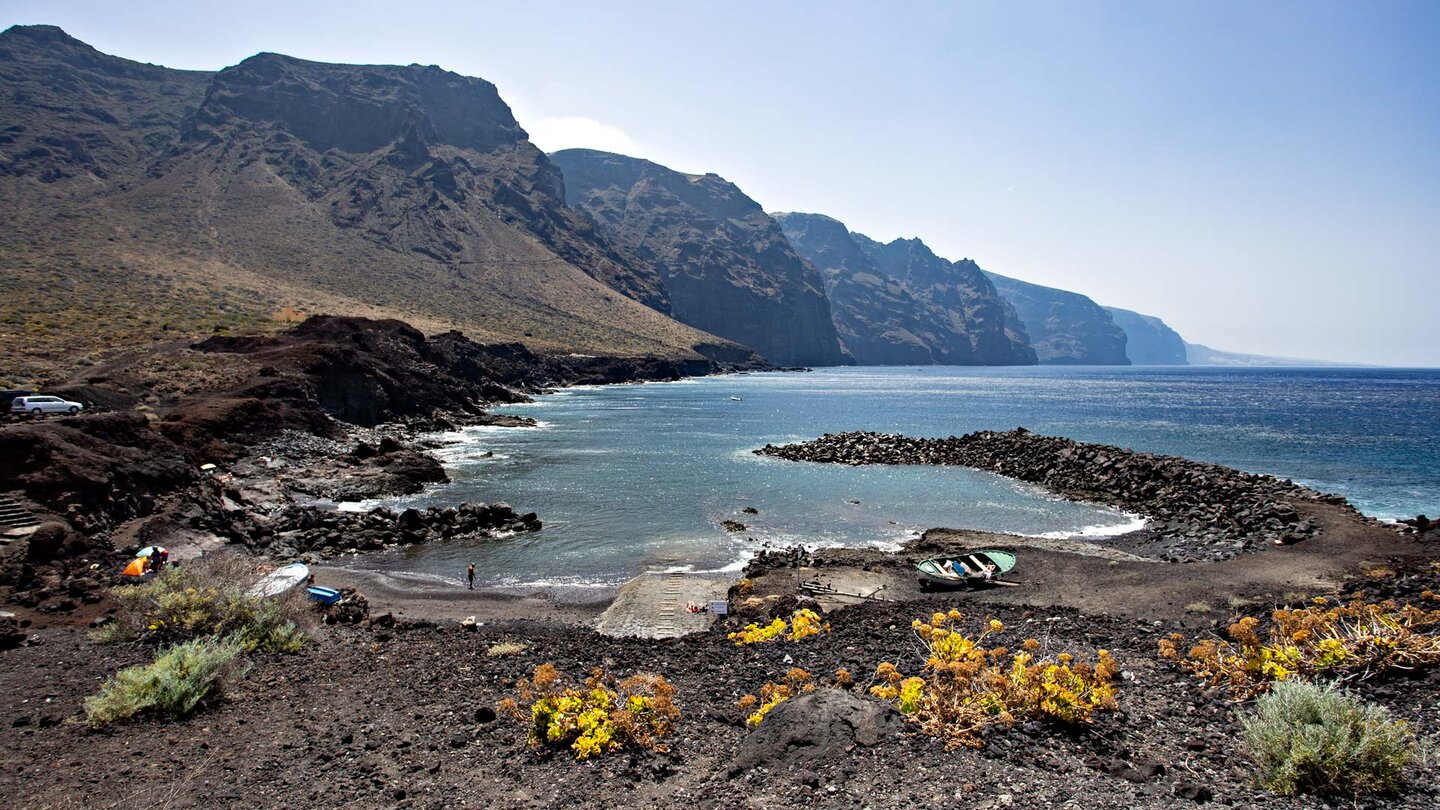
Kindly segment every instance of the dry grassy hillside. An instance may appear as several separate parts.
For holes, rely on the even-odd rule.
[[[297,312],[399,317],[429,332],[456,328],[479,340],[521,340],[539,349],[602,354],[738,354],[740,348],[675,321],[627,294],[665,310],[664,288],[649,267],[602,239],[585,218],[564,206],[561,174],[526,138],[492,84],[430,68],[327,65],[263,54],[215,74],[175,71],[107,56],[49,26],[14,27],[0,35],[0,203],[9,216],[0,236],[0,384],[31,382],[64,374],[99,354],[160,340],[275,327]]]

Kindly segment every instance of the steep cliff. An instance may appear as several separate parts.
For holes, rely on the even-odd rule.
[[[1130,365],[1126,353],[1126,335],[1106,311],[1086,296],[1073,292],[1042,286],[987,272],[999,293],[1014,307],[1007,315],[1013,327],[1025,329],[1041,365]]]
[[[1184,340],[1160,318],[1114,307],[1103,307],[1117,326],[1124,330],[1126,337],[1126,354],[1133,365],[1188,365],[1186,349]]]
[[[840,347],[820,274],[794,251],[778,224],[736,186],[715,175],[686,175],[645,160],[592,150],[571,149],[549,156],[563,171],[567,202],[590,215],[605,234],[660,273],[674,317],[682,322],[748,346],[772,362],[784,365],[836,365],[847,361]]]
[[[820,270],[830,299],[832,315],[842,342],[858,363],[878,365],[901,364],[998,365],[1035,363],[1024,336],[1006,333],[1001,300],[988,280],[966,266],[947,262],[935,256],[917,240],[898,241],[887,247],[849,231],[843,223],[818,214],[786,213],[773,215],[796,250]],[[904,272],[905,280],[893,273]]]
[[[854,238],[881,270],[903,283],[919,297],[945,314],[954,332],[968,334],[971,345],[969,364],[987,362],[977,358],[994,358],[996,364],[1034,364],[1036,359],[1025,330],[1016,324],[1007,323],[1004,302],[992,282],[972,260],[949,261],[936,255],[919,238],[897,239],[887,244],[882,244],[856,233]]]
[[[455,327],[480,340],[520,340],[544,350],[696,357],[698,353],[733,356],[739,347],[670,319],[663,284],[654,270],[599,234],[588,219],[565,205],[562,174],[527,138],[492,84],[432,67],[333,65],[263,53],[217,73],[175,71],[100,54],[54,27],[21,25],[0,33],[0,201],[12,215],[0,241],[15,270],[0,277],[0,320],[37,363],[54,355],[262,324],[278,309],[402,318],[430,332]]]

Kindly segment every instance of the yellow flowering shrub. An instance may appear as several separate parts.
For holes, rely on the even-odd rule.
[[[1004,646],[985,646],[988,637],[1006,632],[1003,623],[992,618],[981,633],[973,639],[956,628],[965,616],[957,610],[934,614],[928,622],[916,620],[912,626],[928,657],[921,675],[907,677],[891,662],[878,665],[871,694],[895,704],[905,718],[920,725],[923,732],[945,739],[948,748],[980,746],[980,730],[989,724],[1007,726],[1029,719],[1076,723],[1089,722],[1094,712],[1115,709],[1113,682],[1118,669],[1106,650],[1099,650],[1096,663],[1078,661],[1069,653],[1037,658],[1038,641],[1026,639],[1014,654]]]
[[[793,612],[792,617],[790,631],[787,637],[790,641],[798,642],[804,639],[830,630],[830,625],[822,621],[819,615],[809,609],[803,609]]]
[[[1267,691],[1273,683],[1291,678],[1336,677],[1345,680],[1360,680],[1387,670],[1440,665],[1440,612],[1391,601],[1368,603],[1359,600],[1334,605],[1318,596],[1308,608],[1275,610],[1263,639],[1259,632],[1259,618],[1243,617],[1226,629],[1230,640],[1206,639],[1198,642],[1183,656],[1179,649],[1184,637],[1176,633],[1159,642],[1159,655],[1212,685],[1227,687],[1238,700],[1245,700]]]
[[[778,618],[763,626],[756,623],[748,624],[739,631],[730,633],[726,636],[738,646],[760,643],[768,643],[784,638],[794,642],[799,642],[805,638],[830,631],[830,625],[822,620],[820,616],[810,609],[800,609],[793,613],[790,621]]]
[[[520,705],[529,704],[529,742],[535,746],[551,745],[571,748],[579,760],[620,750],[629,745],[656,751],[665,751],[660,739],[671,734],[681,714],[673,699],[675,690],[662,675],[638,674],[617,682],[597,668],[581,686],[569,684],[554,665],[546,663],[536,668],[532,678],[517,682],[518,700],[504,699],[497,708],[502,712],[523,718],[528,714]]]
[[[747,694],[738,701],[737,706],[748,713],[745,724],[751,728],[758,726],[772,709],[789,699],[814,690],[815,686],[811,675],[805,670],[798,668],[791,668],[780,682],[767,682],[761,687],[758,697],[754,694]]]

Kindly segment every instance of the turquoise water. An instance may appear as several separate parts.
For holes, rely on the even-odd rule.
[[[537,586],[612,586],[646,569],[738,570],[744,559],[765,545],[845,545],[891,547],[929,526],[948,526],[1056,536],[1083,534],[1101,538],[1137,527],[1137,516],[1056,499],[1033,487],[970,469],[919,467],[837,467],[761,459],[750,449],[845,430],[881,430],[929,437],[1022,426],[1041,432],[1196,458],[1296,479],[1318,489],[1343,494],[1368,513],[1385,519],[1440,511],[1440,371],[1314,370],[1183,368],[826,368],[810,373],[736,375],[670,383],[569,389],[505,411],[535,416],[541,428],[473,428],[444,436],[457,443],[439,452],[454,482],[386,504],[397,507],[498,500],[541,514],[543,532],[482,544],[434,544],[359,558],[355,565],[457,582],[470,561],[486,584],[531,589]],[[719,524],[725,518],[745,523],[746,531],[730,535]]]

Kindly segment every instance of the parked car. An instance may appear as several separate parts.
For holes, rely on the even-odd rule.
[[[72,414],[79,413],[85,406],[81,403],[66,400],[60,397],[45,395],[18,396],[12,400],[10,409],[12,413],[18,414],[29,413],[35,415],[41,415],[51,413],[67,413]]]

